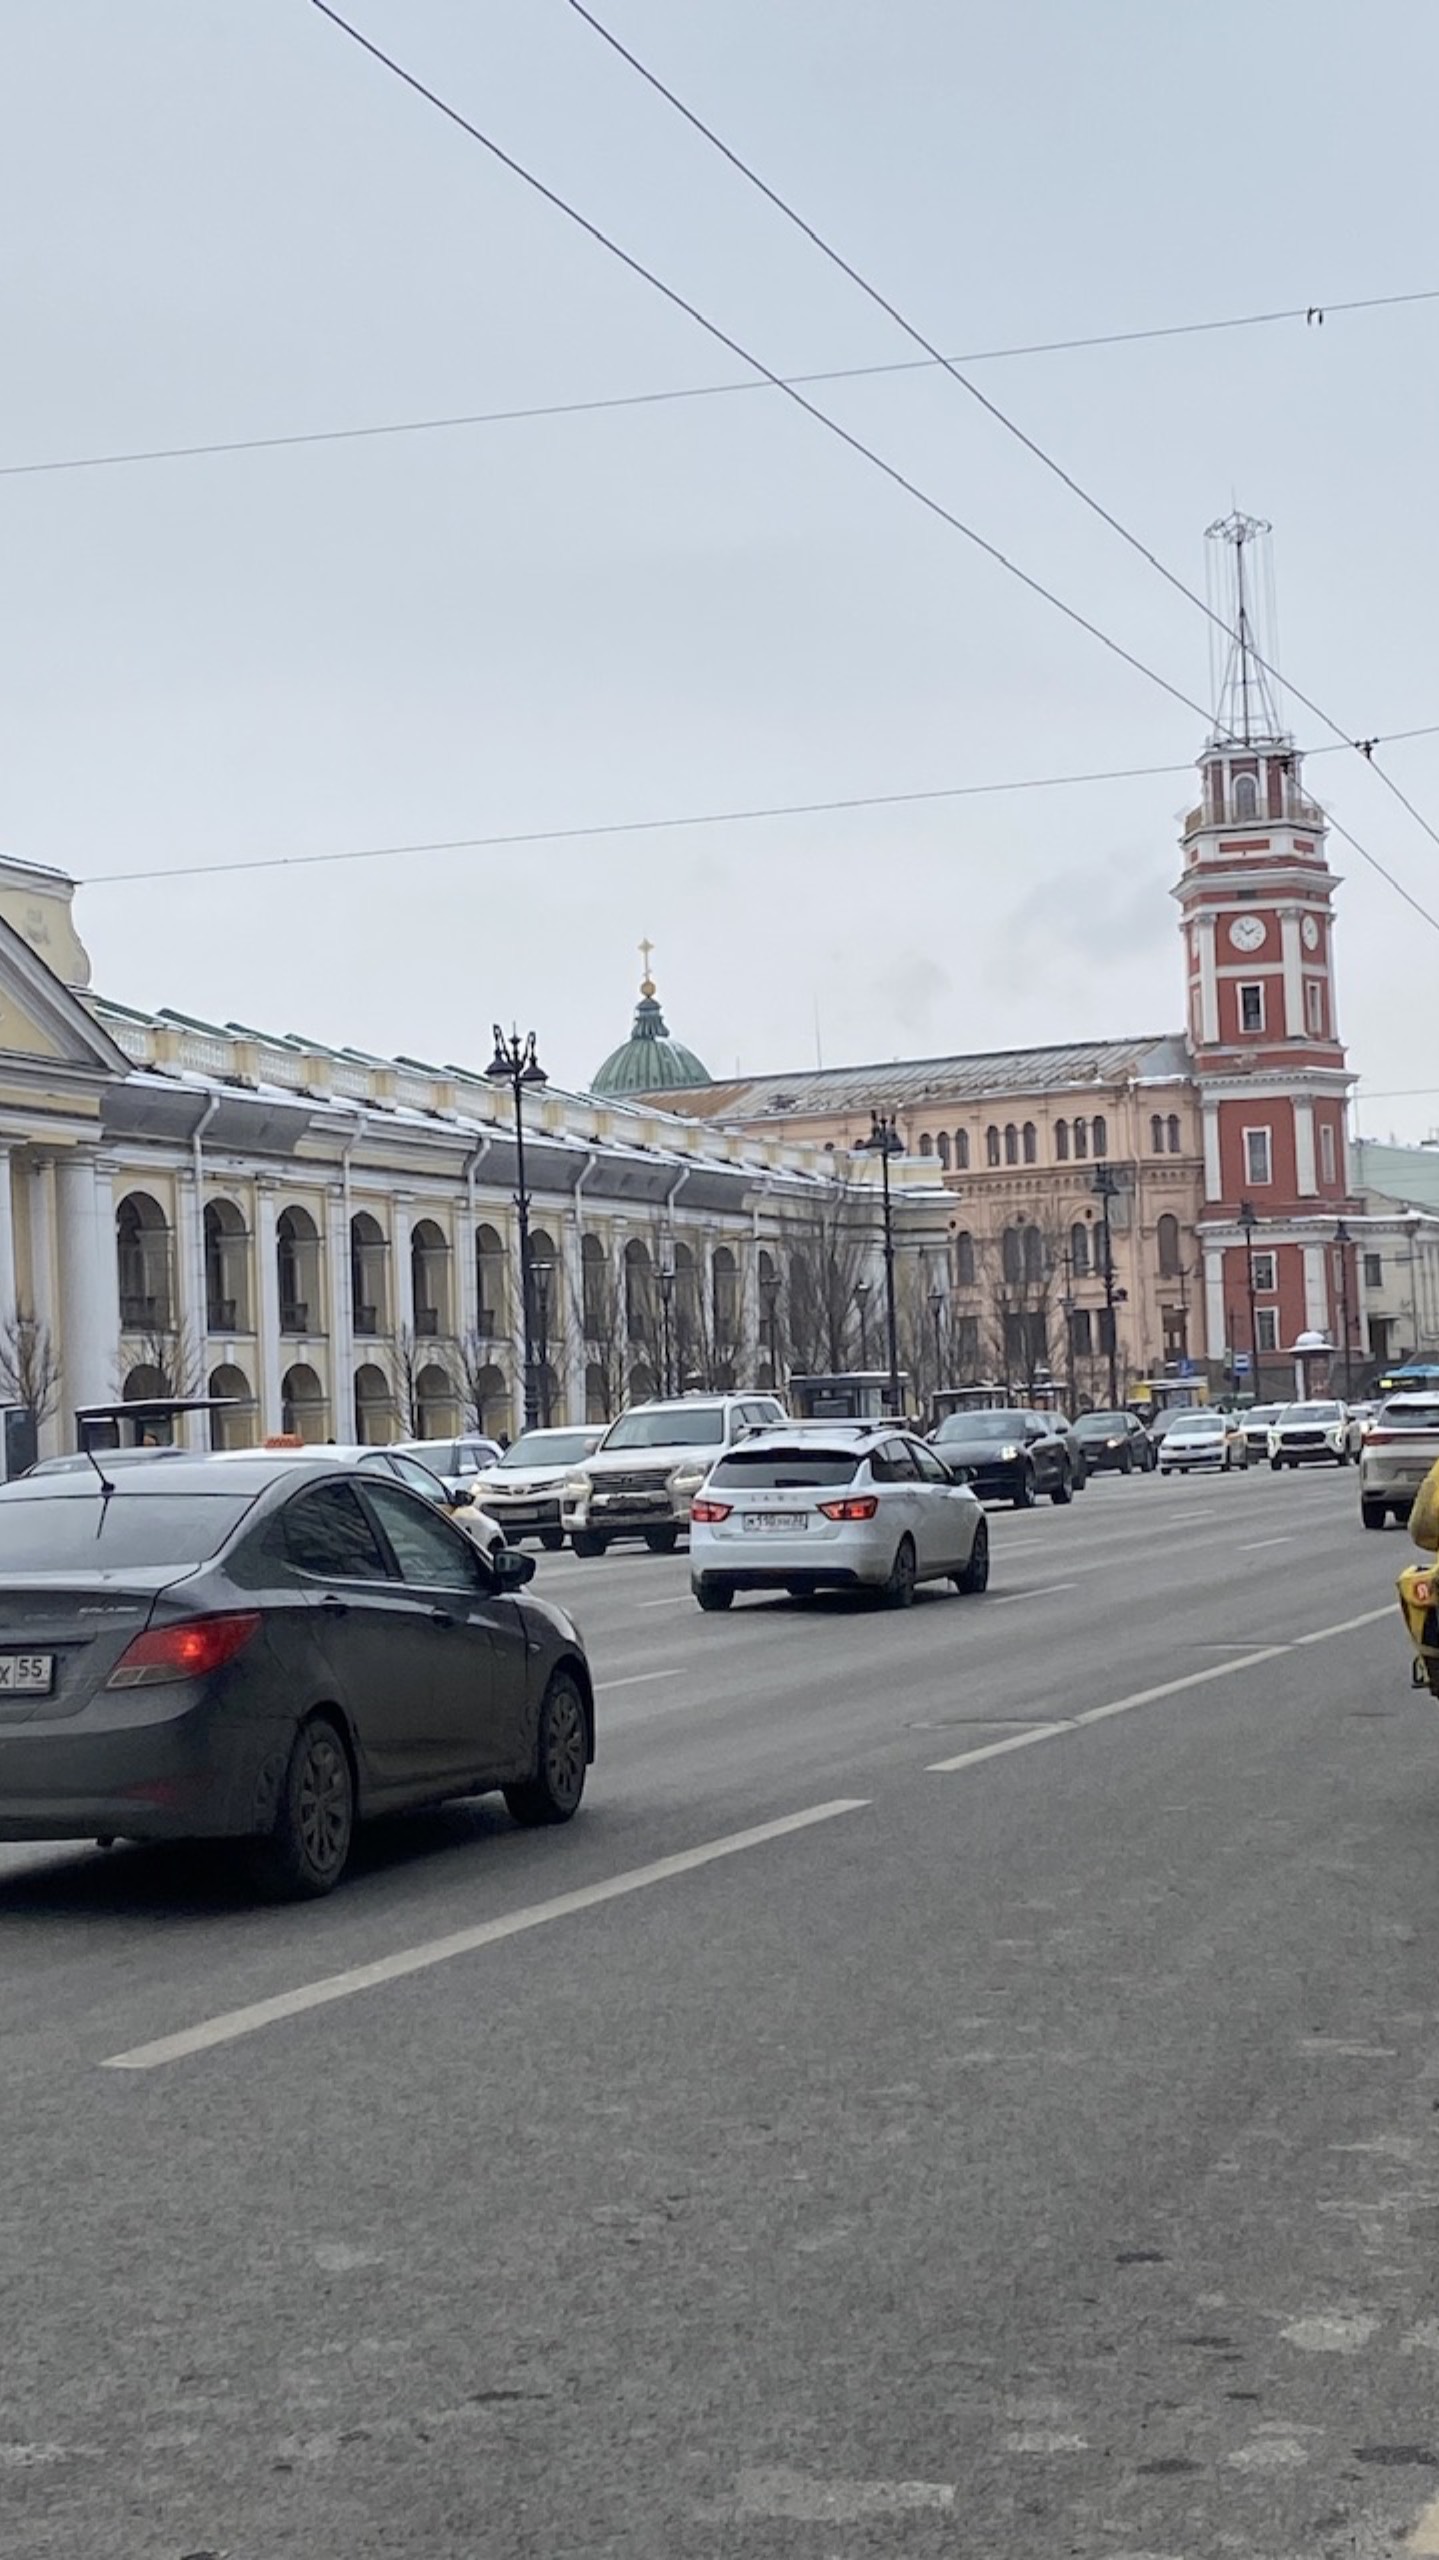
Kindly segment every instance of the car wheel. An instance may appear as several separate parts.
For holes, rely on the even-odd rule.
[[[907,1608],[913,1601],[917,1578],[917,1558],[912,1540],[907,1535],[901,1541],[896,1553],[889,1577],[880,1588],[880,1599],[885,1606],[896,1609]]]
[[[1280,1472],[1283,1461],[1277,1456],[1271,1456],[1269,1460],[1269,1465],[1272,1472]]]
[[[537,1735],[535,1775],[531,1779],[503,1788],[504,1800],[513,1820],[527,1827],[546,1827],[568,1822],[578,1810],[584,1792],[589,1752],[588,1721],[583,1697],[573,1674],[561,1670],[552,1677],[541,1704]]]
[[[707,1612],[726,1611],[732,1607],[735,1595],[733,1586],[706,1575],[694,1586],[697,1603],[701,1610]]]
[[[1382,1531],[1386,1526],[1388,1515],[1387,1507],[1383,1502],[1361,1498],[1361,1518],[1364,1529]]]
[[[981,1520],[977,1525],[974,1539],[967,1564],[952,1577],[955,1589],[965,1595],[980,1595],[988,1588],[990,1565],[990,1550],[987,1523]]]
[[[304,1724],[296,1736],[281,1789],[273,1833],[252,1844],[249,1863],[258,1887],[276,1899],[297,1900],[317,1898],[329,1893],[341,1880],[352,1849],[355,1807],[354,1775],[345,1741],[330,1718],[317,1715]]]
[[[1061,1474],[1052,1490],[1051,1498],[1054,1505],[1060,1507],[1068,1505],[1072,1501],[1073,1486],[1069,1473],[1066,1468]]]
[[[1163,1476],[1168,1477],[1171,1472],[1170,1466],[1161,1462],[1157,1471]]]
[[[644,1534],[644,1542],[650,1552],[656,1554],[669,1554],[675,1551],[679,1533],[676,1528],[648,1529]]]
[[[562,1550],[564,1545],[564,1533],[557,1529],[547,1529],[540,1532],[541,1545],[545,1551],[554,1552]]]
[[[587,1530],[577,1530],[572,1533],[571,1542],[575,1556],[583,1558],[592,1558],[600,1556],[605,1552],[607,1541],[602,1534]]]
[[[1013,1507],[1018,1510],[1025,1510],[1034,1507],[1036,1497],[1034,1475],[1032,1466],[1026,1465],[1018,1478],[1013,1498]]]
[[[1121,1453],[1119,1464],[1119,1470],[1121,1474],[1127,1476],[1131,1474],[1133,1469],[1133,1462],[1132,1453],[1127,1449]]]

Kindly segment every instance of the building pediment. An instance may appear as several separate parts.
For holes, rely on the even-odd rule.
[[[94,1017],[80,996],[69,988],[20,932],[0,915],[0,1059],[54,1074],[56,1070],[89,1079],[129,1076],[131,1063]]]

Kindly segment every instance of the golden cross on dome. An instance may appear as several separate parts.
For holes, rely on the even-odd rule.
[[[641,994],[647,998],[652,998],[656,992],[651,973],[650,964],[654,946],[650,940],[644,938],[639,946],[644,962],[644,973],[641,986]]]

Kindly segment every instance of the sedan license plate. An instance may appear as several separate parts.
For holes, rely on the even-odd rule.
[[[781,1531],[786,1532],[803,1531],[807,1523],[807,1515],[799,1512],[777,1512],[744,1515],[744,1527],[747,1532]]]
[[[0,1695],[21,1693],[48,1694],[53,1686],[54,1658],[52,1654],[0,1654]]]

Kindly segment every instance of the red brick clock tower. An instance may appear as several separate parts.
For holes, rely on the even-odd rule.
[[[1187,956],[1188,1028],[1203,1129],[1204,1195],[1199,1222],[1208,1358],[1217,1363],[1226,1349],[1258,1365],[1247,1381],[1258,1395],[1293,1395],[1295,1343],[1305,1334],[1326,1336],[1343,1356],[1341,1307],[1358,1305],[1351,1247],[1336,1239],[1336,1226],[1350,1208],[1347,1136],[1348,1073],[1335,1010],[1332,899],[1337,882],[1327,863],[1325,815],[1304,791],[1301,755],[1281,724],[1254,639],[1252,593],[1257,545],[1270,528],[1237,514],[1210,529],[1231,556],[1225,619],[1234,633],[1213,734],[1200,759],[1201,801],[1185,824],[1179,899]],[[1345,1290],[1339,1258],[1352,1257]],[[1326,1383],[1321,1359],[1313,1383]]]

